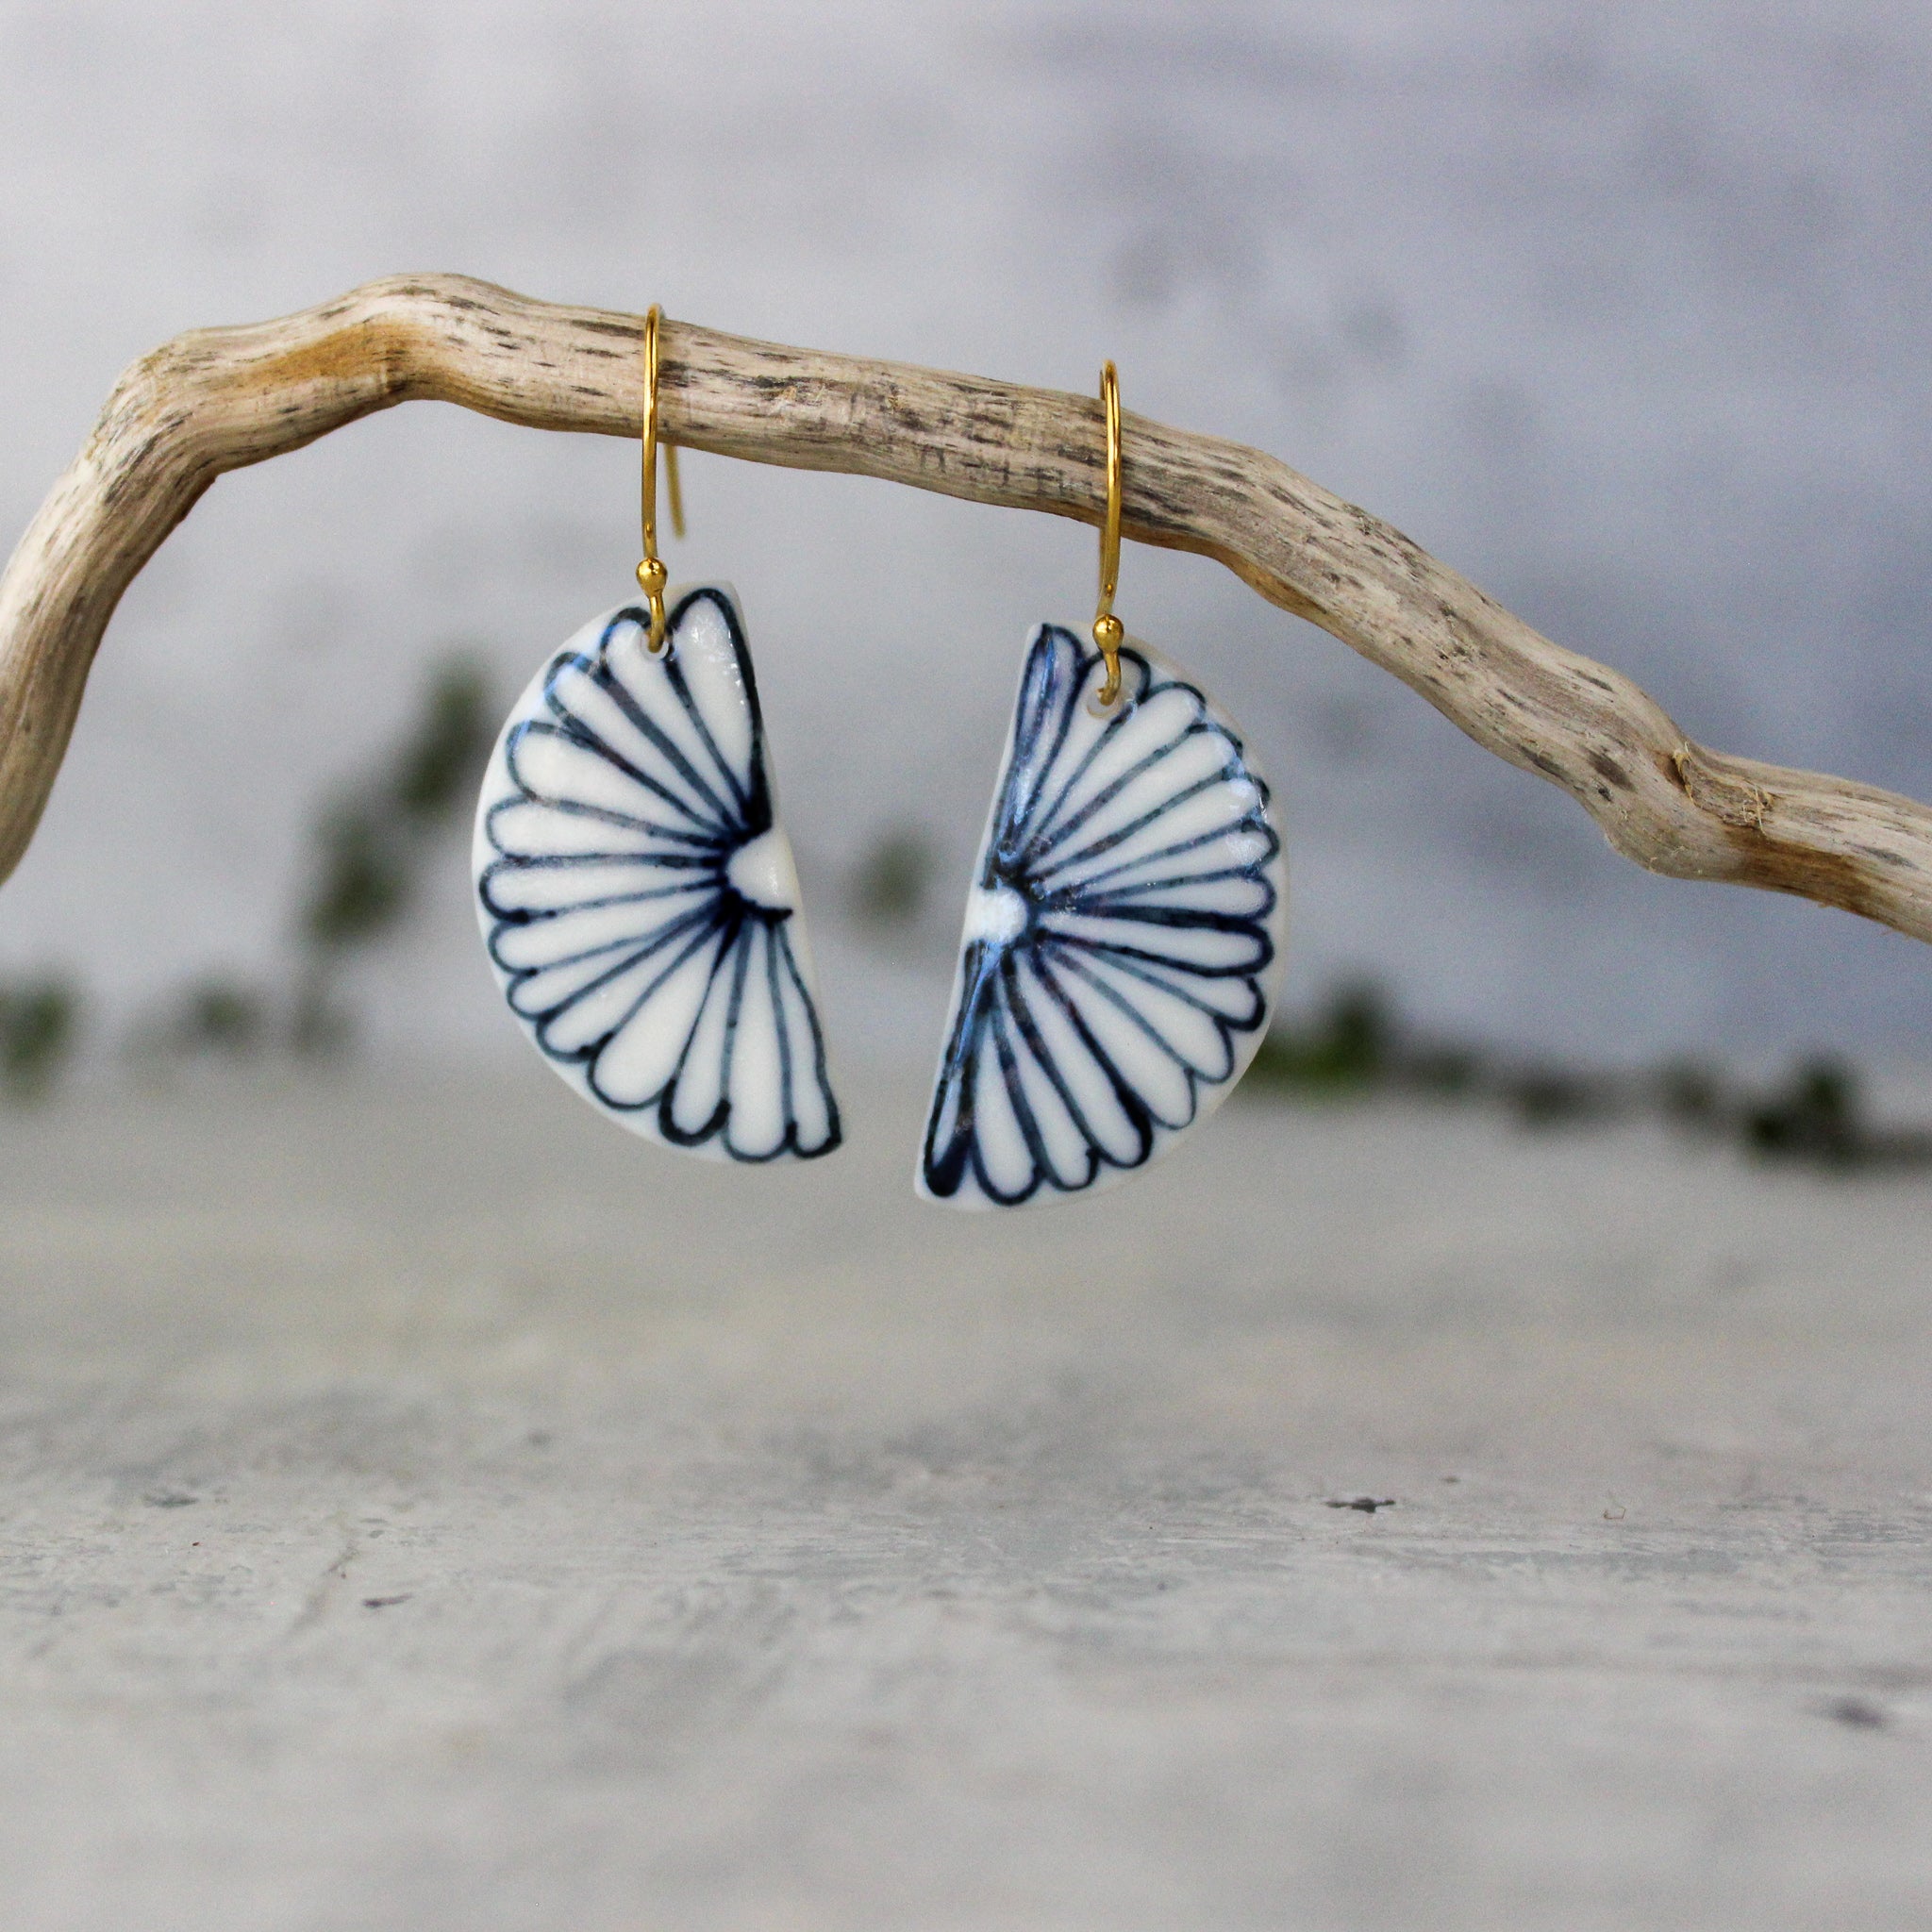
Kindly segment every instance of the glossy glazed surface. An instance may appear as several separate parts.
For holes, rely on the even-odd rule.
[[[1232,722],[1186,675],[1144,643],[1122,649],[1123,695],[1105,714],[1096,706],[1105,669],[1097,650],[1066,629],[1042,624],[1030,639],[1014,718],[967,908],[951,1015],[917,1177],[922,1194],[962,1207],[1017,1206],[1108,1186],[1146,1164],[1224,1101],[1263,1039],[1285,938],[1287,874],[1267,792]]]
[[[841,1141],[791,847],[778,823],[761,719],[741,619],[729,589],[708,585],[674,594],[665,652],[650,655],[647,611],[630,603],[594,619],[545,665],[512,711],[493,754],[479,801],[474,849],[478,915],[486,945],[513,1015],[560,1076],[631,1132],[711,1158],[755,1162],[827,1153]]]

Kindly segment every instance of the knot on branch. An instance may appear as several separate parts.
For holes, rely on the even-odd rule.
[[[1672,762],[1679,784],[1694,806],[1728,826],[1761,830],[1774,795],[1749,780],[1731,775],[1711,754],[1687,739],[1672,754]]]

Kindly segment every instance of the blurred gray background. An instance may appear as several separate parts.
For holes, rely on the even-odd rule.
[[[1721,747],[1932,794],[1927,524],[1932,521],[1932,15],[1921,5],[1412,0],[1412,4],[624,4],[7,5],[0,25],[0,527],[18,535],[126,362],[180,328],[273,316],[394,270],[457,269],[555,299],[667,311],[741,333],[1081,390],[1116,356],[1129,408],[1267,448],[1399,525],[1551,634],[1635,675],[1695,735]],[[111,628],[39,842],[0,899],[0,974],[59,973],[81,987],[97,1060],[189,984],[215,979],[274,992],[290,979],[317,813],[408,731],[430,661],[456,647],[484,660],[504,707],[556,641],[625,591],[635,556],[635,449],[411,405],[217,487],[136,586]],[[1925,953],[1843,914],[1648,877],[1615,858],[1569,800],[1481,753],[1410,694],[1202,560],[1129,550],[1120,605],[1132,626],[1198,670],[1251,730],[1285,799],[1297,898],[1291,1001],[1360,971],[1441,1030],[1612,1061],[1693,1047],[1779,1058],[1811,1044],[1915,1058],[1932,1005]],[[928,1053],[946,991],[946,958],[1027,625],[1090,610],[1093,538],[1080,527],[839,478],[692,458],[675,577],[725,576],[742,592],[841,1049],[847,1058]],[[472,934],[460,837],[451,832],[411,926],[357,966],[349,991],[376,1059],[517,1054]],[[868,852],[909,834],[937,855],[930,909],[886,942],[848,912]]]

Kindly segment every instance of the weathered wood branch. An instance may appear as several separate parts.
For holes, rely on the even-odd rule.
[[[1666,875],[1757,886],[1847,908],[1922,939],[1932,939],[1932,809],[1866,785],[1728,757],[1697,745],[1631,680],[1546,640],[1395,530],[1257,450],[1127,417],[1124,528],[1132,539],[1214,556],[1274,604],[1308,619],[1413,688],[1480,745],[1569,791],[1625,857]],[[216,475],[301,446],[358,417],[413,398],[451,402],[525,426],[635,437],[641,428],[641,318],[535,302],[466,277],[388,278],[279,322],[188,333],[138,362],[122,377],[86,445],[23,537],[0,585],[0,879],[12,870],[30,840],[67,746],[95,648],[124,590]],[[867,475],[961,497],[1099,523],[1105,503],[1098,400],[961,375],[765,344],[671,322],[661,340],[663,434],[689,447],[768,463]]]

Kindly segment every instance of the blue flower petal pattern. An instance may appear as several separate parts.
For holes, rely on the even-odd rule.
[[[1062,627],[1042,624],[1030,638],[1013,724],[969,900],[953,1004],[916,1180],[922,1195],[962,1208],[1015,1207],[1113,1185],[1146,1164],[1224,1100],[1263,1040],[1285,942],[1287,872],[1265,786],[1230,719],[1151,647],[1132,641],[1121,650],[1122,697],[1105,712],[1097,705],[1105,666],[1097,650]]]
[[[776,817],[762,723],[741,617],[729,590],[707,585],[675,595],[663,653],[650,654],[648,610],[626,604],[591,622],[546,664],[513,710],[497,743],[479,802],[475,844],[477,910],[487,950],[511,1010],[551,1066],[591,1103],[634,1133],[711,1158],[755,1162],[827,1154],[841,1141],[839,1110],[831,1090],[792,855]]]

